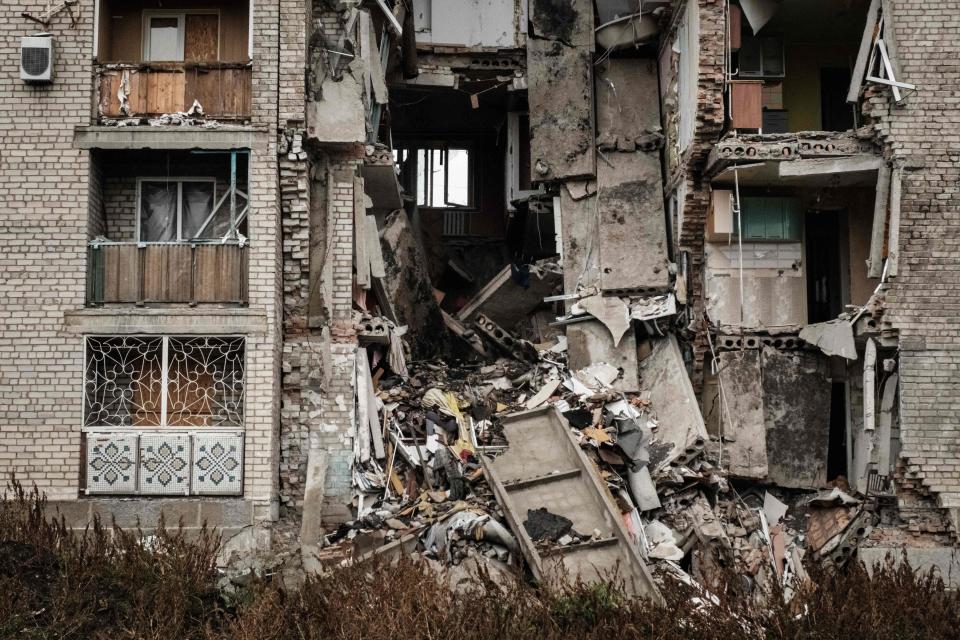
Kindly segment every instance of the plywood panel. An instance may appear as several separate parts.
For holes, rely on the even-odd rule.
[[[732,129],[762,129],[762,81],[731,81],[731,113]]]
[[[184,61],[192,61],[212,62],[219,59],[219,16],[215,14],[187,14],[185,18],[184,41]]]

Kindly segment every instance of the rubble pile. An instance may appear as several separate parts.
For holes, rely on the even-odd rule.
[[[357,361],[357,428],[353,477],[357,518],[327,534],[321,556],[342,561],[405,552],[453,567],[469,560],[516,571],[528,566],[536,578],[548,559],[615,544],[614,528],[622,527],[630,551],[656,575],[712,587],[731,569],[741,576],[740,588],[762,599],[778,581],[790,595],[806,578],[804,559],[838,565],[845,563],[875,521],[874,511],[839,488],[819,493],[769,489],[730,477],[723,465],[723,441],[708,437],[695,405],[690,423],[662,397],[663,375],[684,375],[675,338],[662,332],[675,308],[669,295],[631,301],[627,308],[651,310],[663,322],[638,332],[640,380],[633,391],[622,391],[623,370],[601,361],[576,370],[569,369],[567,336],[554,333],[549,340],[535,345],[498,326],[499,334],[459,333],[475,356],[454,362],[440,359],[407,362],[403,336],[407,330],[384,318],[357,311],[354,318],[361,345]],[[556,415],[586,461],[585,472],[599,483],[599,498],[620,518],[615,527],[582,527],[582,513],[559,497],[525,508],[518,507],[526,498],[517,496],[530,485],[560,484],[577,469],[538,468],[559,439],[538,434],[535,442],[515,442],[504,431],[505,422]],[[524,459],[523,479],[501,476],[497,461],[513,446]],[[588,300],[579,300],[561,322],[577,315],[596,318],[583,309],[602,309]]]

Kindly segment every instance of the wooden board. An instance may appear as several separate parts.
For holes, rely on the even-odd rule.
[[[198,14],[188,13],[185,17],[184,50],[184,60],[196,62],[212,62],[219,59],[219,14]]]
[[[735,129],[762,129],[762,81],[749,81],[735,80],[730,82],[731,100],[731,126]]]
[[[145,302],[182,303],[189,302],[191,291],[192,249],[189,245],[155,245],[144,248],[143,298]]]
[[[103,266],[103,303],[135,303],[139,297],[139,260],[138,249],[136,245],[106,245],[97,250],[102,252]]]
[[[213,303],[242,302],[246,301],[245,280],[244,276],[246,265],[246,248],[233,245],[198,245],[195,250],[194,301],[200,303]]]
[[[153,116],[189,110],[195,100],[199,101],[207,118],[244,119],[249,117],[251,109],[251,86],[252,70],[248,67],[200,67],[192,66],[172,69],[127,69],[129,94],[127,98],[131,116]],[[118,97],[123,81],[124,71],[120,70],[102,71],[99,80],[99,109],[102,116],[112,118],[127,117],[120,109],[120,101]]]

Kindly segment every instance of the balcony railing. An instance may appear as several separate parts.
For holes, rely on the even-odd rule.
[[[252,66],[248,63],[116,63],[99,65],[96,71],[98,98],[98,111],[100,119],[151,118],[166,114],[190,111],[195,101],[201,105],[204,117],[215,120],[234,121],[248,120],[251,112],[251,92]]]
[[[87,301],[89,306],[124,304],[246,304],[248,300],[248,248],[236,243],[149,243],[93,241],[88,247],[88,286]]]

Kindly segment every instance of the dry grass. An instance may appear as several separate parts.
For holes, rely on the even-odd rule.
[[[0,638],[225,639],[247,640],[413,638],[479,640],[595,638],[607,640],[637,638],[717,640],[734,638],[821,639],[952,639],[960,636],[960,600],[933,576],[917,576],[907,567],[880,570],[872,578],[856,564],[835,575],[814,570],[817,588],[800,592],[790,604],[758,608],[732,590],[718,589],[719,606],[693,607],[693,592],[677,583],[664,588],[664,606],[626,597],[616,583],[537,588],[520,581],[500,585],[482,573],[467,587],[451,591],[445,578],[412,561],[338,569],[329,577],[310,579],[295,593],[269,581],[257,582],[227,605],[217,590],[214,561],[218,540],[206,531],[193,541],[160,527],[152,538],[96,523],[84,533],[72,533],[62,524],[43,519],[43,499],[36,492],[26,493],[14,482],[0,506]]]

